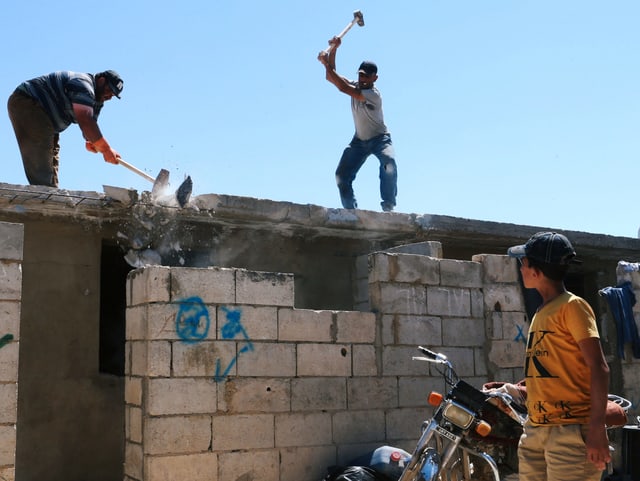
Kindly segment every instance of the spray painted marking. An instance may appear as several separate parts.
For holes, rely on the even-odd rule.
[[[180,307],[176,317],[176,331],[181,340],[188,343],[194,343],[203,340],[208,334],[210,323],[209,311],[200,297],[190,297],[180,301]]]
[[[515,341],[522,341],[525,345],[526,343],[526,338],[524,334],[523,330],[521,326],[517,325],[516,327],[518,331],[518,333],[514,340]]]
[[[225,312],[227,321],[221,328],[221,334],[223,339],[233,339],[239,336],[247,341],[239,351],[237,354],[228,365],[222,374],[219,357],[216,362],[216,372],[214,378],[215,382],[220,382],[224,380],[231,369],[235,364],[239,355],[246,352],[253,351],[253,345],[246,331],[240,322],[241,314],[241,310],[231,310],[225,307],[220,308]]]
[[[14,336],[11,334],[7,334],[0,338],[0,348],[4,347],[7,344],[14,339]]]

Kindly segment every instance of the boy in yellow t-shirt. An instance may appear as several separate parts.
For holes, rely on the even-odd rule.
[[[525,364],[528,419],[518,447],[520,481],[599,481],[603,470],[610,458],[605,422],[605,416],[609,379],[609,370],[601,347],[593,310],[586,301],[565,290],[564,279],[570,264],[576,262],[576,254],[570,242],[564,235],[553,232],[540,232],[531,237],[525,244],[508,248],[508,255],[518,258],[524,286],[536,289],[542,298],[542,303],[533,317],[528,335]]]

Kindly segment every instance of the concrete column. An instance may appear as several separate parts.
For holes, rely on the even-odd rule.
[[[0,223],[0,479],[4,481],[15,481],[15,473],[18,377],[20,316],[22,285],[22,268],[24,229],[22,224]]]

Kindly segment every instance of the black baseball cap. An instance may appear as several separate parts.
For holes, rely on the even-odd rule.
[[[358,71],[358,73],[363,73],[370,76],[371,75],[377,74],[378,69],[376,64],[374,62],[368,61],[363,61],[360,65]]]
[[[102,76],[105,78],[110,89],[116,97],[120,99],[120,95],[123,89],[123,80],[117,72],[113,70],[107,70],[96,75],[98,76]]]
[[[510,247],[507,252],[509,256],[518,258],[527,257],[544,264],[563,265],[567,265],[573,263],[581,263],[576,258],[576,253],[569,240],[564,235],[554,232],[538,232],[531,237],[525,244]]]

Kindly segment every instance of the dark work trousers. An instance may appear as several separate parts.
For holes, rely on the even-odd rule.
[[[54,131],[51,120],[38,102],[23,92],[15,91],[9,98],[7,106],[10,120],[13,126],[20,151],[26,176],[30,185],[41,185],[53,187],[58,187],[59,147],[59,134]]]

